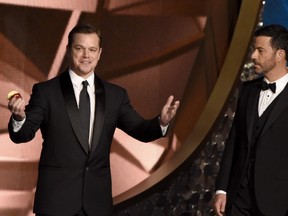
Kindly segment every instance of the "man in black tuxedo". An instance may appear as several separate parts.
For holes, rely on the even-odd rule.
[[[161,114],[150,120],[143,119],[132,107],[125,89],[100,79],[94,72],[102,51],[101,44],[101,34],[99,30],[88,24],[79,24],[73,28],[68,37],[67,53],[71,63],[69,69],[57,77],[45,82],[34,85],[29,103],[25,108],[23,98],[15,97],[10,100],[8,106],[12,114],[8,127],[11,140],[16,143],[28,142],[34,138],[36,131],[40,128],[43,138],[43,145],[40,158],[38,179],[35,197],[34,209],[35,215],[64,216],[104,216],[113,214],[111,187],[111,179],[109,157],[112,138],[116,127],[124,131],[133,137],[141,141],[148,142],[159,138],[165,135],[169,123],[174,116],[179,105],[179,101],[173,102],[173,96],[170,96],[162,109]]]
[[[254,49],[251,55],[256,72],[265,75],[254,80],[245,82],[241,87],[235,115],[232,127],[227,140],[216,184],[216,192],[214,205],[215,211],[218,215],[237,216],[281,216],[288,215],[288,132],[287,128],[288,124],[288,76],[287,72],[288,44],[288,33],[287,29],[279,25],[269,25],[257,29],[254,34]]]

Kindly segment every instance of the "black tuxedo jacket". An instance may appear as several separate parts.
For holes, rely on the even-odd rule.
[[[11,119],[8,126],[10,137],[15,143],[20,143],[30,141],[35,135],[36,131],[40,128],[43,139],[43,145],[39,165],[39,172],[34,207],[34,212],[48,215],[69,216],[76,214],[82,207],[90,216],[107,215],[112,214],[111,176],[109,158],[111,141],[116,127],[121,129],[133,137],[141,141],[147,142],[162,137],[162,134],[157,117],[151,120],[144,120],[131,106],[126,92],[123,88],[101,80],[95,74],[95,94],[96,98],[95,119],[91,150],[89,151],[82,136],[80,128],[80,117],[70,77],[67,70],[59,76],[51,80],[34,85],[29,103],[26,107],[26,120],[20,131],[15,133],[12,128]]]
[[[288,88],[287,84],[282,93],[278,96],[278,100],[272,110],[262,131],[258,140],[256,153],[254,177],[255,179],[255,194],[258,205],[263,214],[268,215],[284,215],[288,208]],[[227,207],[229,207],[233,201],[238,190],[245,171],[246,166],[249,159],[249,155],[253,141],[252,136],[254,115],[258,115],[257,109],[260,91],[260,85],[263,78],[258,79],[244,83],[240,92],[234,120],[230,133],[226,142],[225,148],[216,184],[216,190],[223,190],[227,192]]]

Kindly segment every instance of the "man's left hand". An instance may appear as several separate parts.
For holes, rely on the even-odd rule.
[[[172,119],[175,115],[180,104],[180,101],[175,101],[173,104],[174,96],[172,95],[170,95],[167,100],[166,104],[163,106],[160,117],[160,123],[163,127],[167,126]]]

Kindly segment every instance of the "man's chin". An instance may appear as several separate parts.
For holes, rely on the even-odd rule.
[[[90,67],[91,68],[80,68],[80,69],[83,75],[84,74],[90,74],[95,71]]]

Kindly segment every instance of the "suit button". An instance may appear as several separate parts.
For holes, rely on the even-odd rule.
[[[87,167],[86,166],[85,171],[89,171],[89,167]]]

